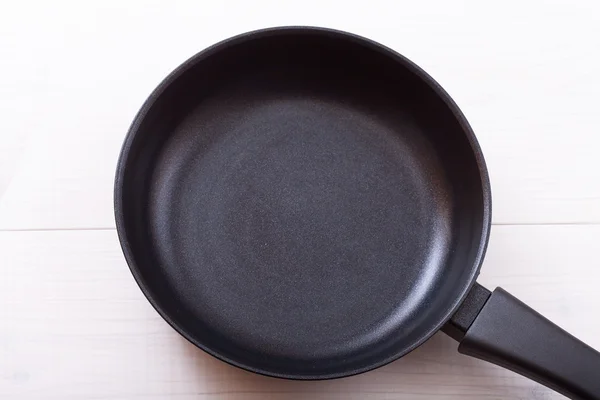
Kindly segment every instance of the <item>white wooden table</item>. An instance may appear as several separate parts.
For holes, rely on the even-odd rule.
[[[456,353],[457,344],[441,333],[408,356],[381,369],[352,378],[321,382],[290,382],[253,375],[216,361],[183,340],[150,307],[131,277],[118,244],[112,212],[112,184],[117,155],[129,123],[147,95],[167,73],[191,55],[214,42],[248,30],[277,25],[318,25],[351,31],[382,42],[414,60],[445,87],[465,113],[478,136],[491,172],[494,211],[492,235],[480,282],[492,289],[499,284],[592,346],[600,347],[600,1],[482,1],[308,1],[254,1],[203,1],[3,2],[0,6],[0,399],[114,400],[121,399],[501,399],[553,399],[561,396],[516,374]]]

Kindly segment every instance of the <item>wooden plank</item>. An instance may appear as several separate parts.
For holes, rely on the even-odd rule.
[[[200,399],[464,399],[552,399],[561,397],[540,385],[498,367],[457,354],[455,341],[440,333],[407,357],[375,371],[347,379],[319,382],[295,382],[272,379],[244,372],[213,359],[186,342],[165,323],[149,305],[134,282],[123,259],[114,230],[95,231],[0,232],[0,252],[3,256],[0,268],[0,395],[2,399],[110,400],[140,398],[185,400]],[[600,319],[597,315],[600,299],[596,284],[600,279],[600,260],[596,254],[600,225],[582,226],[495,226],[480,281],[490,288],[501,285],[574,334],[600,349]]]
[[[380,2],[344,4],[344,13],[337,3],[307,1],[275,7],[267,0],[250,2],[184,2],[175,7],[169,2],[99,2],[38,2],[34,8],[26,2],[15,2],[0,15],[0,46],[4,54],[0,63],[0,110],[3,117],[0,126],[0,229],[102,228],[114,226],[112,210],[112,184],[118,151],[132,118],[150,92],[166,74],[197,51],[228,36],[261,27],[291,24],[319,25],[352,31],[379,41],[403,53],[427,70],[450,92],[473,125],[487,158],[493,187],[495,224],[600,222],[600,157],[596,156],[600,144],[598,103],[600,79],[595,79],[600,60],[592,49],[600,48],[600,2],[591,0],[578,2],[508,1],[497,7],[477,2]]]

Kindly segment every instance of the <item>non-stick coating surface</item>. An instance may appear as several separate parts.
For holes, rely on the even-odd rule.
[[[476,276],[487,239],[489,223],[489,190],[483,162],[474,138],[458,110],[430,78],[400,56],[363,39],[337,32],[312,29],[280,29],[250,34],[219,44],[187,62],[162,83],[137,116],[124,146],[117,173],[116,210],[119,233],[131,270],[155,308],[182,334],[207,351],[235,365],[266,374],[297,378],[337,377],[367,370],[405,354],[434,333],[451,316]]]

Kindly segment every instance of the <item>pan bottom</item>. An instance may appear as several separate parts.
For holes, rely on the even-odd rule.
[[[366,349],[393,347],[400,337],[409,337],[428,315],[423,306],[441,284],[450,245],[453,206],[450,186],[436,153],[419,125],[397,110],[393,118],[339,101],[294,93],[253,99],[238,91],[209,99],[192,111],[171,134],[155,161],[149,195],[148,218],[153,250],[164,282],[178,296],[172,300],[175,309],[182,309],[194,316],[196,326],[187,327],[219,341],[223,348],[240,348],[268,358],[306,363],[319,359],[322,364],[369,353]]]

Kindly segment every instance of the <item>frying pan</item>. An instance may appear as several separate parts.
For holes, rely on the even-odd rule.
[[[430,76],[406,58],[379,44],[348,33],[319,28],[287,27],[250,32],[219,43],[185,61],[156,88],[138,113],[125,140],[118,163],[115,186],[115,216],[120,243],[132,273],[146,297],[166,321],[193,344],[225,362],[260,374],[291,379],[323,379],[344,377],[377,368],[410,352],[441,329],[460,342],[459,352],[501,365],[574,398],[600,398],[600,354],[498,287],[493,293],[476,283],[488,241],[491,221],[491,193],[484,159],[476,139],[463,114],[447,94]]]

